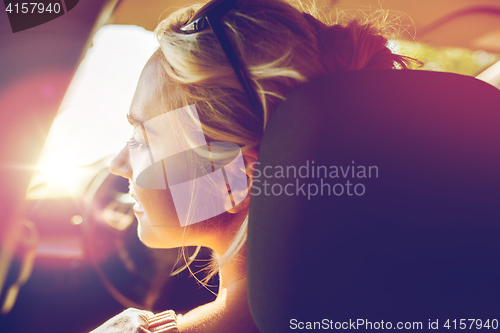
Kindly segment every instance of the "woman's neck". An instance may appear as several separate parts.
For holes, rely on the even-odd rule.
[[[246,281],[246,258],[242,255],[238,255],[238,256],[222,267],[219,272],[219,289],[227,289],[231,290],[232,286],[238,283],[239,281],[244,280]]]
[[[199,307],[189,312],[179,320],[179,325],[180,331],[184,333],[195,332],[236,332],[240,333],[249,332],[259,332],[254,323],[250,313],[247,294],[246,263],[244,253],[225,265],[220,270],[220,277],[219,291],[216,300],[212,302]]]

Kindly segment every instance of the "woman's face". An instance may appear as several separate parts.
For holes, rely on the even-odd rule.
[[[130,140],[112,161],[110,165],[110,172],[130,180],[130,193],[137,202],[134,206],[134,212],[139,222],[138,231],[139,237],[146,246],[165,248],[178,247],[183,245],[183,229],[180,225],[175,209],[172,197],[169,189],[148,189],[138,186],[134,180],[142,170],[135,161],[138,155],[148,154],[143,137],[141,124],[166,112],[164,95],[168,92],[168,88],[161,64],[158,57],[154,55],[147,63],[140,77],[137,88],[132,101],[128,117],[133,127],[133,134]]]
[[[193,122],[193,115],[185,118],[184,107],[179,114],[180,108],[175,101],[180,101],[181,97],[173,85],[169,83],[157,53],[151,57],[142,72],[127,116],[133,128],[133,133],[129,141],[113,160],[110,165],[110,171],[114,174],[129,179],[131,196],[138,202],[134,205],[134,212],[138,220],[138,234],[142,242],[149,247],[168,248],[195,245],[207,246],[214,249],[228,242],[246,216],[248,200],[241,201],[249,195],[243,158],[250,158],[256,161],[256,154],[252,155],[253,150],[247,150],[243,155],[223,167],[228,178],[222,178],[220,170],[210,173],[210,178],[194,176],[194,186],[180,187],[180,180],[192,176],[191,170],[209,170],[205,168],[193,168],[200,160],[193,164],[188,157],[179,158],[178,152],[184,153],[194,146],[200,148],[207,143],[199,122]],[[227,179],[231,180],[231,198],[226,183]],[[199,188],[202,179],[212,179]],[[179,204],[179,211],[176,211],[173,195]],[[185,234],[185,225],[189,224],[189,233]],[[166,182],[167,174],[172,190]],[[211,149],[215,149],[220,145],[213,145]],[[184,207],[184,203],[190,203],[189,207]],[[153,169],[160,172],[149,173]],[[174,155],[175,159],[165,158]],[[152,166],[152,160],[157,162]],[[154,168],[146,169],[149,165]],[[211,161],[212,157],[204,162]]]

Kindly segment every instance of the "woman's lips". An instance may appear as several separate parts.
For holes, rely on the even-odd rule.
[[[133,205],[133,209],[134,213],[141,214],[139,213],[144,213],[144,209],[143,208],[140,204],[136,202],[134,206]]]
[[[133,207],[133,209],[134,213],[141,214],[139,213],[144,213],[144,211],[143,207],[139,204],[137,199],[135,195],[132,192],[131,195],[136,202]]]

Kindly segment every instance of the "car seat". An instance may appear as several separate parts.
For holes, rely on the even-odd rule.
[[[500,91],[488,84],[471,77],[448,73],[406,70],[369,70],[348,72],[318,78],[295,89],[275,111],[265,131],[256,168],[249,215],[247,250],[248,289],[251,312],[261,332],[285,332],[313,322],[332,326],[361,319],[367,322],[391,321],[394,329],[397,322],[422,322],[424,330],[438,318],[441,330],[446,320],[474,318],[491,321],[500,311]]]

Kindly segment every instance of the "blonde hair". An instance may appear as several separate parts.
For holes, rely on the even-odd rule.
[[[387,46],[388,40],[383,36],[380,21],[369,20],[364,22],[353,20],[344,25],[335,24],[319,17],[319,11],[313,6],[307,9],[282,0],[239,0],[235,8],[222,18],[225,30],[245,68],[263,107],[262,119],[251,110],[245,93],[211,28],[194,34],[183,34],[180,29],[202,5],[194,5],[181,9],[160,23],[154,32],[160,44],[161,58],[166,75],[177,93],[178,99],[168,101],[177,107],[195,104],[198,111],[203,130],[209,141],[221,141],[237,143],[243,150],[250,148],[258,149],[264,131],[273,112],[289,91],[304,82],[324,74],[355,70],[389,68],[407,69],[413,59],[392,53]],[[226,253],[212,262],[206,282],[225,264],[235,258],[245,245],[248,220],[247,216]]]

